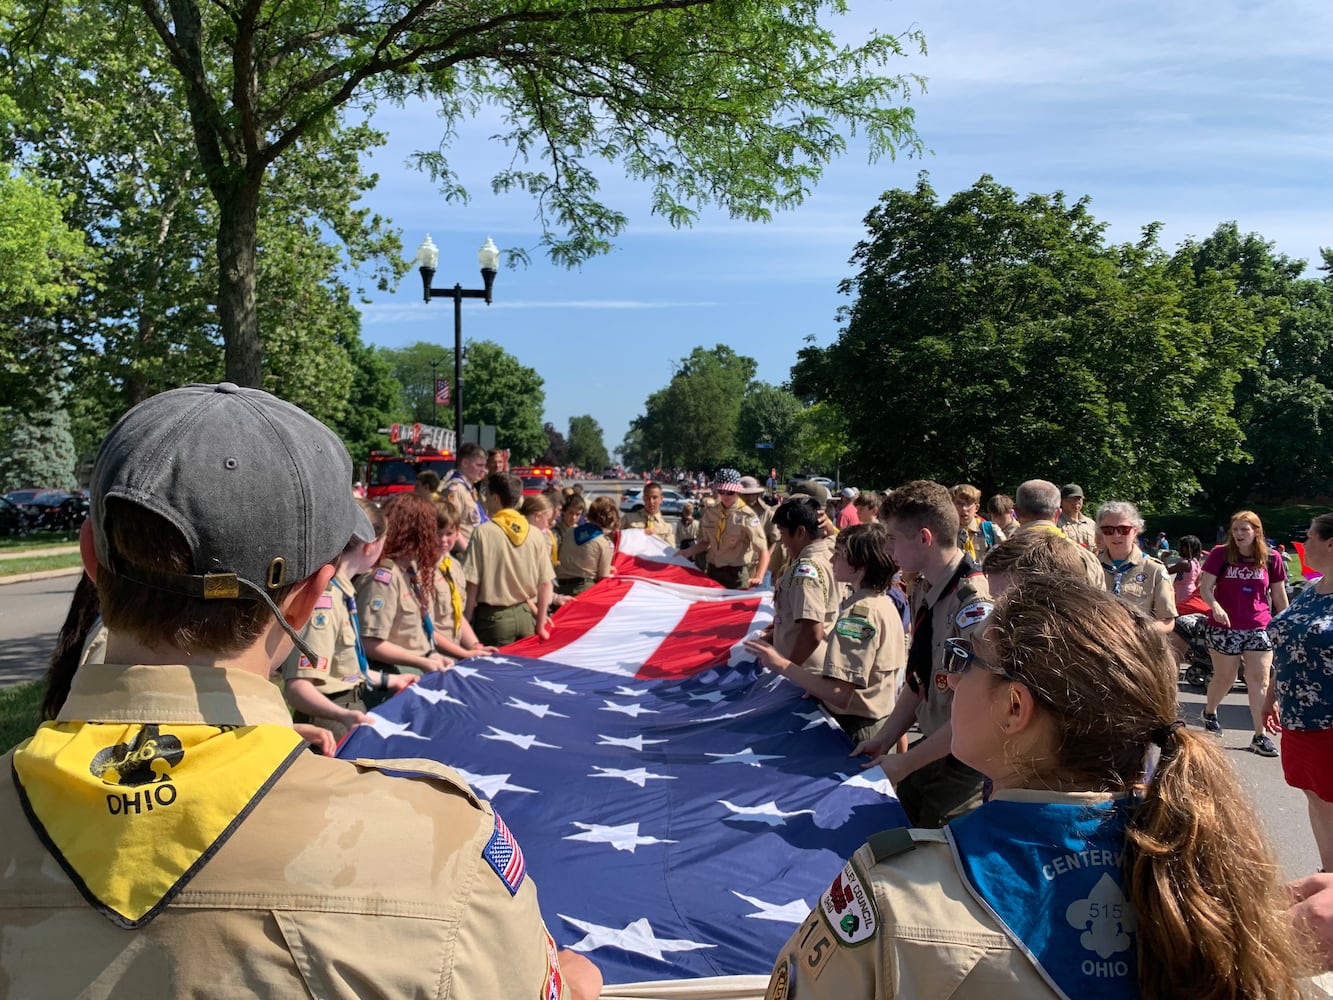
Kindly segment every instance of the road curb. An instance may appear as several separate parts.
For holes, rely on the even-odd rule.
[[[79,574],[83,569],[81,565],[64,568],[9,575],[0,575],[0,586],[10,584],[41,580]]]

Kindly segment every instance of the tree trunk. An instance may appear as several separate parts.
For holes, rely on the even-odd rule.
[[[217,243],[219,270],[218,316],[224,344],[225,378],[241,386],[260,387],[263,373],[263,348],[259,333],[256,293],[256,264],[259,199],[262,175],[247,172],[239,177],[219,202],[219,225]]]

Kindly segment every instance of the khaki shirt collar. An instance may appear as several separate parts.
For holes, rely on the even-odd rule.
[[[57,721],[122,722],[136,724],[195,724],[245,726],[268,724],[291,726],[291,716],[276,685],[244,670],[202,666],[174,665],[134,665],[88,664],[78,670]]]
[[[956,551],[942,572],[939,581],[931,581],[931,587],[926,596],[925,601],[931,608],[935,607],[943,595],[945,587],[951,580],[954,574],[966,554],[960,549]]]
[[[1140,564],[1145,561],[1145,556],[1140,547],[1135,543],[1131,548],[1129,557],[1127,558],[1126,563],[1131,566]],[[1111,567],[1112,561],[1108,552],[1102,552],[1100,556],[1104,566]]]
[[[801,553],[799,558],[809,558],[822,557],[831,562],[835,543],[834,539],[821,536],[808,543]]]

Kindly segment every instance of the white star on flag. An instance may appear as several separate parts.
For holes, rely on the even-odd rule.
[[[772,681],[767,684],[765,689],[770,692],[774,690],[787,680],[786,678],[779,674],[774,677]]]
[[[481,672],[477,667],[464,665],[461,661],[455,663],[453,667],[449,668],[451,671],[464,678],[471,678],[478,675],[482,680],[491,681],[491,679]]]
[[[723,714],[716,716],[701,718],[696,721],[701,723],[723,721],[731,719],[739,718],[752,713],[755,709],[748,709],[741,712]]]
[[[842,786],[853,788],[867,788],[878,792],[886,796],[893,797],[894,793],[891,782],[879,767],[875,767],[868,770],[859,772],[849,777],[845,776],[842,772],[838,772],[838,777],[842,778]]]
[[[656,710],[646,709],[637,703],[632,705],[619,705],[610,701],[605,701],[601,711],[610,711],[625,714],[635,718],[642,714],[659,714]]]
[[[635,689],[621,685],[614,690],[617,695],[629,697],[640,697],[650,692],[648,688],[640,689]]]
[[[489,799],[493,799],[499,792],[506,791],[539,794],[536,790],[507,783],[511,774],[475,774],[459,767],[454,768],[474,790],[480,791]]]
[[[646,739],[640,735],[624,738],[620,738],[598,734],[598,745],[602,745],[623,747],[641,751],[645,745],[664,743],[668,741],[661,739]]]
[[[782,759],[781,755],[770,755],[756,754],[751,747],[746,747],[741,751],[729,754],[706,753],[705,756],[719,758],[713,763],[722,764],[746,764],[750,766],[758,767],[762,761],[773,759]]]
[[[557,914],[566,922],[585,932],[585,938],[569,946],[574,951],[587,952],[609,946],[635,954],[649,956],[663,962],[665,953],[696,950],[715,947],[711,944],[705,944],[683,939],[658,939],[646,918],[640,918],[619,929],[584,921],[562,914]]]
[[[566,694],[571,693],[573,689],[567,685],[562,683],[548,681],[543,679],[533,678],[529,683],[557,694]]]
[[[535,735],[516,734],[505,731],[493,726],[488,726],[491,734],[480,734],[483,739],[494,740],[508,742],[525,750],[529,750],[533,745],[546,748],[559,749],[557,746],[539,741]]]
[[[807,725],[803,727],[803,731],[822,725],[835,726],[835,723],[831,721],[822,709],[816,708],[810,712],[804,713],[793,713],[796,717],[807,720]]]
[[[480,657],[476,657],[475,659],[484,661],[499,666],[517,666],[522,665],[517,661],[503,656],[491,655]]]
[[[398,723],[392,722],[374,713],[369,713],[370,722],[362,723],[360,728],[372,729],[378,736],[386,739],[393,736],[398,736],[421,740],[425,740],[429,738],[410,731],[408,723]]]
[[[549,705],[528,703],[512,695],[506,705],[510,707],[525,711],[539,718],[544,718],[548,715],[561,718],[566,718],[570,716],[550,710]]]
[[[784,812],[777,805],[775,800],[752,807],[738,806],[726,800],[718,800],[722,805],[735,814],[735,818],[762,823],[771,826],[785,825],[786,821],[793,817],[805,814],[815,815],[815,811],[811,809],[804,809],[791,812]]]
[[[433,705],[444,704],[454,704],[466,707],[466,702],[452,696],[445,690],[441,689],[437,690],[424,688],[419,684],[413,684],[409,689],[412,693]]]
[[[619,778],[635,784],[641,788],[645,787],[646,779],[677,780],[675,776],[649,773],[645,768],[627,769],[608,768],[594,765],[595,770],[603,773],[589,774],[588,777]]]
[[[746,918],[783,922],[798,924],[802,923],[810,911],[809,905],[802,900],[798,899],[785,904],[773,904],[732,890],[732,894],[759,909],[756,913],[745,914]]]
[[[724,696],[721,692],[715,691],[710,691],[702,694],[695,693],[689,696],[691,701],[717,702],[723,700]]]
[[[639,836],[639,822],[618,826],[588,824],[575,821],[571,824],[587,832],[567,836],[562,839],[595,843],[607,843],[619,851],[634,853],[637,846],[665,843],[679,843],[675,840],[665,840],[650,836]]]

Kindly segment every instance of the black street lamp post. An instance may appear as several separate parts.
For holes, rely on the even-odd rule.
[[[492,289],[498,266],[499,251],[489,236],[478,252],[478,260],[484,284],[484,289],[464,289],[459,283],[448,289],[438,289],[431,287],[438,261],[438,250],[428,234],[418,249],[416,259],[423,283],[424,299],[428,304],[433,297],[453,298],[454,304],[454,382],[452,388],[455,418],[455,455],[462,442],[463,418],[461,383],[462,347],[462,299],[467,298],[482,298],[489,305],[492,301]]]

